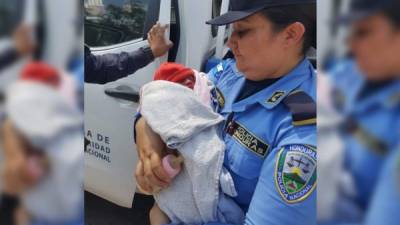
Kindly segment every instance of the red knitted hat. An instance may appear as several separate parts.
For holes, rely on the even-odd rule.
[[[193,76],[194,78],[194,72],[192,69],[185,67],[184,66],[180,64],[167,62],[160,65],[160,66],[156,71],[154,76],[154,80],[162,80],[169,81],[177,83],[184,81],[187,78]]]
[[[60,76],[57,70],[53,67],[48,64],[41,62],[31,62],[26,65],[21,71],[20,80],[26,80],[35,81],[49,85],[54,87],[58,87],[60,83]]]

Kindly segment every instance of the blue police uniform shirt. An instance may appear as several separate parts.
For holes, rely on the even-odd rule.
[[[367,83],[353,60],[347,60],[340,63],[330,71],[330,75],[334,84],[334,94],[337,107],[346,119],[343,124],[341,131],[345,145],[345,167],[353,177],[358,195],[355,199],[355,203],[362,209],[366,208],[375,188],[383,162],[392,149],[399,144],[400,128],[400,81],[395,81],[391,82],[384,86],[375,90],[366,90],[374,93],[367,95],[362,95]]]
[[[389,156],[386,158],[381,171],[376,185],[376,189],[371,197],[371,201],[365,214],[365,216],[362,221],[354,222],[337,222],[333,221],[333,222],[324,223],[324,225],[375,225],[379,224],[392,225],[398,225],[398,214],[400,211],[400,148],[395,149],[397,150],[391,152]]]
[[[246,78],[237,70],[235,60],[229,59],[224,61],[209,72],[208,76],[215,86],[212,93],[215,110],[226,118],[226,122],[223,136],[226,146],[224,166],[231,172],[238,195],[234,199],[246,213],[245,225],[307,225],[316,224],[316,150],[315,100],[316,92],[316,77],[314,69],[307,59],[302,60],[296,68],[271,85],[253,95],[239,101],[235,101]],[[221,223],[208,223],[216,225]]]
[[[398,213],[400,212],[400,148],[397,148],[397,150],[390,154],[385,162],[375,191],[366,215],[365,222],[362,224],[369,225],[383,224],[388,225],[395,225],[399,223],[398,219],[399,219]]]

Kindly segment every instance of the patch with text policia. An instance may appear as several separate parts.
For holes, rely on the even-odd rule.
[[[226,132],[239,142],[242,145],[247,149],[256,154],[264,158],[268,153],[269,149],[269,145],[256,136],[239,123],[235,121],[230,121],[227,126],[226,128]]]

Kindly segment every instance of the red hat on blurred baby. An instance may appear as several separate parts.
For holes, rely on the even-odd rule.
[[[55,87],[57,87],[60,85],[61,79],[60,75],[57,70],[53,67],[46,63],[40,62],[32,62],[25,65],[21,72],[20,79],[20,80],[24,80],[35,81]]]
[[[162,80],[169,81],[177,83],[181,82],[188,78],[193,77],[195,76],[194,72],[192,69],[185,67],[184,66],[180,64],[167,62],[160,65],[160,66],[156,71],[154,76],[154,80]]]

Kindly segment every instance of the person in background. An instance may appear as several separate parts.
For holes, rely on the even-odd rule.
[[[18,26],[14,32],[13,36],[14,46],[10,47],[4,51],[0,53],[0,71],[13,63],[19,59],[19,58],[27,56],[31,54],[35,51],[36,47],[36,45],[33,39],[33,34],[32,29],[31,27],[27,25],[22,24]]]
[[[32,27],[24,24],[20,24],[15,30],[12,36],[13,42],[13,46],[7,48],[0,53],[0,72],[10,66],[14,63],[19,59],[33,54],[36,49],[36,43],[34,42],[33,35]],[[12,196],[6,195],[0,192],[0,224],[13,224],[13,219],[11,215],[18,204],[18,199]],[[0,104],[4,103],[3,102],[3,95],[1,95]],[[1,123],[3,118],[0,118]]]
[[[20,198],[20,204],[14,212],[15,221],[16,225],[83,225],[83,141],[81,113],[68,100],[68,96],[63,95],[60,89],[62,80],[57,70],[44,63],[34,62],[25,66],[19,79],[7,89],[5,107],[6,117],[1,127],[2,149],[5,157],[1,172],[4,193]]]
[[[93,55],[88,46],[85,46],[84,61],[85,76],[84,81],[87,83],[103,84],[114,81],[127,76],[146,66],[156,58],[164,55],[174,44],[168,40],[166,40],[164,35],[168,25],[163,26],[158,23],[151,28],[148,34],[147,39],[149,43],[149,46],[141,48],[132,52],[124,52],[116,54]]]

